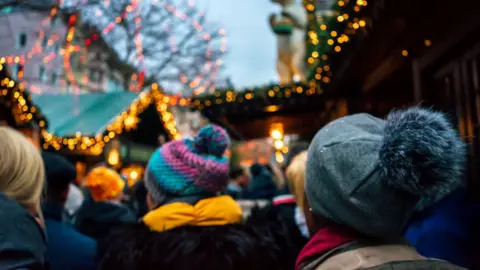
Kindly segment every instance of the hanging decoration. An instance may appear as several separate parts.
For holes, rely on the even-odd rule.
[[[164,94],[157,84],[152,84],[151,88],[140,93],[138,98],[131,104],[129,108],[114,119],[107,127],[104,133],[94,136],[78,133],[73,137],[66,138],[57,136],[45,130],[42,131],[44,141],[43,148],[48,149],[52,148],[58,151],[64,148],[71,150],[79,150],[87,152],[93,155],[100,155],[103,151],[105,145],[124,132],[136,129],[136,126],[139,121],[139,115],[151,105],[155,105],[165,129],[171,139],[179,139],[180,135],[177,130],[174,116],[170,110],[170,97]]]
[[[131,14],[135,29],[134,39],[137,55],[135,59],[135,67],[137,71],[132,76],[128,89],[132,91],[140,91],[143,87],[148,77],[143,51],[141,5],[142,1],[136,0],[131,0],[130,5],[125,6],[125,11],[110,22],[106,23],[104,29],[99,29],[98,33],[92,33],[91,36],[84,37],[85,40],[84,45],[73,44],[77,34],[77,22],[80,12],[69,14],[62,14],[60,7],[64,6],[64,0],[57,0],[55,5],[52,6],[48,17],[43,20],[37,30],[38,35],[30,51],[22,54],[4,56],[8,64],[19,63],[23,66],[33,57],[38,56],[42,57],[45,64],[50,63],[59,57],[63,60],[63,64],[65,68],[65,80],[60,79],[59,82],[62,87],[72,87],[73,92],[79,93],[81,89],[81,85],[88,81],[88,77],[82,77],[83,83],[76,78],[72,70],[72,66],[70,62],[73,54],[78,53],[82,53],[80,59],[84,59],[89,45],[100,34],[107,34],[115,30],[115,27],[121,23]],[[207,88],[213,91],[216,77],[216,72],[222,63],[221,59],[216,61],[206,61],[200,73],[194,78],[190,84],[195,86],[193,90],[196,93],[203,93]],[[189,20],[189,15],[181,12],[173,5],[167,2],[163,3],[159,1],[152,1],[150,5],[157,5],[161,4],[174,16],[184,21]],[[191,27],[197,31],[199,37],[209,41],[210,37],[198,20],[191,20]],[[63,20],[63,15],[67,15],[66,25],[68,31],[64,38],[54,26],[56,20]],[[226,52],[227,46],[226,30],[220,28],[219,33],[221,37],[220,42],[220,48],[221,52]],[[37,94],[46,92],[40,86],[22,80],[21,82],[33,92]],[[84,0],[68,3],[68,10],[80,10],[87,2]],[[108,8],[110,4],[111,0],[104,0],[98,3]],[[188,1],[188,5],[191,9],[195,7],[194,1]],[[205,53],[206,59],[212,52],[208,47]],[[174,53],[177,48],[173,44],[170,49]],[[96,15],[98,18],[102,15],[100,10],[97,10]],[[24,75],[22,70],[17,78],[21,79]],[[181,75],[179,81],[184,82]],[[59,48],[58,52],[52,48]]]
[[[282,123],[275,123],[270,126],[270,136],[272,140],[273,138],[273,146],[275,150],[275,158],[278,163],[283,163],[284,161],[284,153],[288,153],[288,149],[285,145],[284,136],[284,127]]]
[[[20,126],[28,124],[33,121],[37,123],[39,127],[43,129],[47,127],[47,121],[44,116],[36,106],[32,103],[29,95],[22,84],[16,82],[7,74],[7,70],[5,65],[1,62],[0,67],[0,99],[6,106],[10,108],[16,125]]]
[[[326,85],[330,83],[333,73],[330,62],[332,56],[341,52],[343,47],[350,42],[353,37],[364,30],[367,25],[366,19],[362,18],[360,14],[361,9],[367,6],[367,0],[335,0],[331,8],[333,16],[330,20],[320,24],[317,19],[318,15],[316,11],[316,1],[312,0],[304,0],[303,2],[308,14],[309,23],[307,37],[307,47],[308,54],[306,60],[313,68],[305,83],[281,84],[273,84],[261,87],[250,88],[239,91],[234,89],[216,89],[213,93],[209,94],[199,95],[192,98],[190,105],[193,109],[202,110],[231,103],[248,103],[257,100],[266,100],[268,104],[273,103],[277,100],[281,100],[304,96],[322,95]]]

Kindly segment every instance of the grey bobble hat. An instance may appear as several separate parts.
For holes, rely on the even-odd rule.
[[[367,114],[359,114],[343,117],[332,122],[320,130],[312,141],[308,152],[305,189],[312,212],[353,229],[363,234],[378,237],[392,237],[401,235],[403,228],[416,210],[424,208],[440,199],[454,190],[460,185],[466,161],[465,145],[444,114],[421,108],[415,107],[405,110],[395,111],[389,114],[386,121]]]

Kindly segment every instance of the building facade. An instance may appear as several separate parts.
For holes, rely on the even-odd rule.
[[[69,17],[55,9],[33,10],[23,7],[10,7],[0,10],[0,60],[7,63],[13,78],[21,82],[33,93],[39,94],[46,93],[66,93],[73,92],[77,93],[100,92],[120,92],[129,90],[129,83],[135,71],[132,67],[121,62],[116,53],[103,38],[100,34],[96,33],[92,27],[82,25],[82,21],[77,21],[75,34],[72,44],[73,51],[68,59],[65,59],[66,39],[68,28],[67,22]],[[66,60],[72,68],[73,78],[68,79],[65,68]],[[76,13],[70,16],[78,16]]]
[[[14,8],[10,7],[0,11],[0,56],[2,61],[8,64],[9,71],[13,78],[24,83],[33,92],[56,92],[60,88],[64,75],[63,63],[61,55],[61,51],[64,46],[64,39],[67,30],[65,25],[58,16],[50,16],[53,11],[43,11],[31,10],[19,7]]]

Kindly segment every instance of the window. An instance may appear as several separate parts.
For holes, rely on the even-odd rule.
[[[99,83],[103,82],[103,78],[104,74],[103,71],[98,71],[97,74],[97,80]]]
[[[97,61],[98,59],[100,62],[101,58],[101,53],[99,52],[95,54],[97,55],[95,56]]]
[[[44,66],[40,66],[39,71],[39,78],[41,81],[45,81],[46,77],[45,68]]]
[[[15,79],[22,79],[24,74],[24,68],[22,64],[17,64],[13,66],[12,71],[12,77]]]
[[[42,48],[46,48],[48,41],[48,39],[45,35],[42,40],[42,45],[41,43]]]
[[[18,48],[24,48],[27,44],[27,37],[26,33],[19,33],[18,40]]]
[[[94,82],[96,81],[96,71],[92,70],[89,72],[89,81]]]
[[[57,80],[58,76],[56,72],[53,72],[52,75],[51,82],[54,86],[55,85],[57,84]]]
[[[24,66],[21,64],[17,64],[16,67],[16,74],[15,74],[17,79],[22,79],[24,75]]]
[[[60,52],[60,45],[58,41],[56,43],[55,41],[54,48],[54,53],[57,54]]]

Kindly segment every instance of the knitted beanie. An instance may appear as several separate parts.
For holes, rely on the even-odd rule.
[[[94,168],[87,176],[85,180],[85,185],[89,188],[92,198],[97,202],[112,200],[118,199],[121,195],[123,191],[125,186],[125,182],[122,178],[117,172],[112,169],[103,166]]]
[[[230,143],[230,139],[226,131],[221,127],[214,125],[209,125],[202,128],[195,137],[182,140],[169,142],[156,150],[150,159],[148,165],[145,180],[146,187],[154,200],[160,202],[165,194],[175,197],[213,195],[225,189],[228,183],[229,165],[228,158],[224,156],[226,150]]]
[[[443,114],[415,107],[405,110],[392,112],[385,121],[366,114],[358,114],[337,119],[320,130],[315,137],[309,149],[307,161],[305,189],[312,212],[338,223],[354,229],[363,234],[378,237],[393,237],[401,235],[404,226],[417,208],[428,206],[451,192],[459,186],[466,161],[465,146],[458,134]]]
[[[62,186],[67,186],[71,183],[76,179],[76,169],[73,164],[69,162],[66,158],[57,154],[46,152],[42,152],[42,156],[44,163],[45,168],[46,180],[49,185]]]

